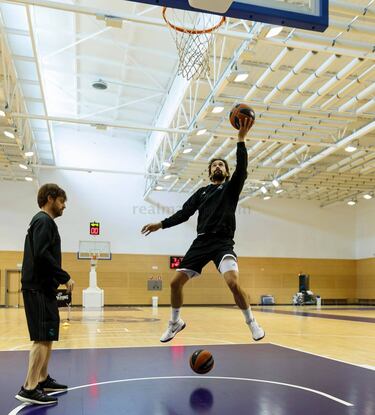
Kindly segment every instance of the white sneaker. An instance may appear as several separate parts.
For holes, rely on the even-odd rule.
[[[183,330],[186,326],[186,325],[182,319],[180,318],[177,322],[173,323],[172,321],[169,321],[168,327],[167,329],[162,335],[160,339],[161,342],[167,342],[173,339],[177,333]]]
[[[251,321],[248,324],[252,333],[252,336],[254,341],[258,341],[264,338],[265,337],[265,333],[262,327],[258,325],[257,321],[255,319]]]

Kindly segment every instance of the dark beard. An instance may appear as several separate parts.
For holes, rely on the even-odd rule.
[[[53,206],[52,209],[53,214],[55,218],[62,216],[62,210],[59,209],[55,206]]]
[[[224,173],[223,175],[222,171],[216,171],[212,174],[211,179],[211,180],[216,181],[223,181],[225,178]]]

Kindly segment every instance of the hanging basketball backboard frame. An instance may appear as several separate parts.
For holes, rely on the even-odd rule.
[[[284,2],[281,0],[242,0],[238,1],[234,1],[228,11],[222,15],[235,18],[262,22],[280,26],[284,26],[322,32],[328,27],[328,0],[309,0],[310,7],[304,7]],[[205,11],[190,7],[188,0],[129,0],[136,2],[192,11]],[[301,0],[300,3],[305,3]]]
[[[112,258],[111,250],[111,246],[109,241],[79,241],[79,249],[77,253],[77,259],[82,260],[111,260]]]

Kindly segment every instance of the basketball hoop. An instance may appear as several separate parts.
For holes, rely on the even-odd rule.
[[[196,79],[210,74],[210,52],[215,33],[226,21],[226,17],[205,13],[188,11],[163,7],[163,17],[169,28],[176,44],[179,57],[179,63],[178,74],[184,76],[187,80]]]

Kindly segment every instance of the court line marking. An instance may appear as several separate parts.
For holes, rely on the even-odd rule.
[[[286,383],[261,379],[246,378],[230,377],[208,376],[167,376],[163,377],[154,377],[134,378],[100,382],[83,385],[78,386],[70,388],[66,391],[71,391],[96,386],[126,382],[146,381],[155,380],[185,379],[205,379],[220,380],[243,381],[263,383],[289,387],[291,388],[298,389],[316,394],[337,402],[345,406],[350,407],[354,406],[353,404],[335,397],[332,395],[313,389],[297,385]],[[27,403],[23,403],[17,407],[12,410],[8,415],[17,415],[20,410],[27,406],[31,405]],[[61,391],[59,392],[50,393],[49,395],[53,395],[61,393]]]
[[[56,344],[53,348],[54,351],[61,350],[82,350],[105,349],[113,349],[136,348],[161,348],[170,347],[170,344],[151,344],[140,346],[138,344],[130,345],[122,345],[120,344],[115,346],[99,345],[94,345],[91,347],[60,347]],[[13,351],[18,352],[30,352],[30,341],[29,343],[22,345],[15,346],[9,349],[0,349],[0,353]],[[237,343],[220,339],[210,339],[205,338],[204,340],[211,341],[215,343],[211,343],[205,345],[210,346],[215,346],[232,345],[243,344],[241,343]],[[74,337],[67,339],[60,339],[59,343],[84,339],[89,339],[89,336],[82,337]],[[187,347],[200,345],[199,344],[203,342],[183,344],[178,343],[173,346]],[[106,336],[106,339],[121,339],[117,336]],[[185,339],[194,339],[195,341],[202,340],[202,338],[189,337]],[[142,336],[145,338],[154,338],[154,336]],[[17,350],[21,347],[26,347],[22,350]]]
[[[349,362],[343,360],[337,359],[330,357],[307,351],[300,349],[287,346],[278,343],[270,342],[268,343],[279,347],[285,348],[303,353],[309,354],[315,356],[322,358],[331,360],[350,365],[371,370],[375,370],[375,366],[365,365],[358,364]]]
[[[373,366],[365,364],[366,365],[361,365],[359,366],[367,369],[374,370],[375,370],[375,366]]]

